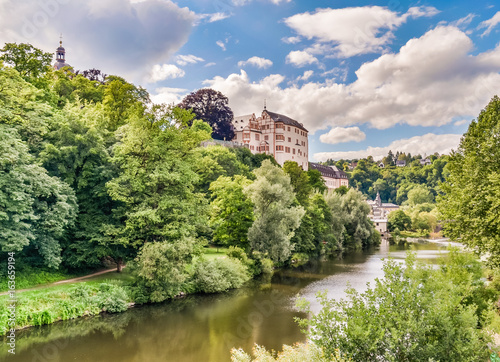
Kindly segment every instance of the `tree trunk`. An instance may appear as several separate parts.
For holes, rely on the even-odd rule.
[[[122,272],[123,267],[122,258],[118,258],[116,262],[117,266],[117,271],[118,273]]]

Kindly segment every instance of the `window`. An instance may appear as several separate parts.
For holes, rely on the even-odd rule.
[[[287,131],[290,131],[291,130],[289,126],[287,127]]]
[[[250,146],[250,150],[254,150],[254,146]]]
[[[276,123],[276,129],[284,129],[284,125],[281,123]]]
[[[288,142],[291,142],[291,137],[288,137]]]
[[[285,147],[285,151],[286,153],[290,153],[290,147]]]
[[[296,153],[295,150],[296,151],[294,147],[292,151],[294,152],[291,153],[295,154]]]
[[[296,139],[296,144],[299,145],[300,145],[299,141],[300,140]]]
[[[277,145],[276,147],[276,151],[283,151],[284,150],[284,146],[280,145]]]
[[[268,141],[269,140],[269,136],[267,135],[265,135],[264,138],[265,141]]]
[[[276,140],[280,141],[284,141],[285,139],[284,135],[280,134],[277,134],[276,136]]]
[[[255,134],[255,140],[259,141],[260,139],[260,135],[259,134]]]

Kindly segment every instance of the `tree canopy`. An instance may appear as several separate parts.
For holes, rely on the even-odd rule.
[[[234,114],[228,104],[228,98],[219,92],[209,88],[203,88],[186,96],[178,106],[181,108],[192,111],[197,119],[201,119],[210,125],[213,128],[212,135],[213,139],[226,140],[232,140],[235,135],[232,124]]]

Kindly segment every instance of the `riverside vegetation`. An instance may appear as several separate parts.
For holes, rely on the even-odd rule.
[[[361,193],[353,189],[325,195],[325,186],[318,171],[304,171],[294,162],[287,162],[282,169],[270,155],[253,155],[247,148],[199,147],[203,141],[231,136],[232,128],[227,123],[232,117],[227,98],[213,90],[200,90],[186,99],[179,107],[152,104],[147,91],[113,75],[108,76],[95,69],[80,72],[67,68],[56,71],[50,67],[51,55],[29,45],[10,43],[0,50],[0,210],[1,249],[0,276],[5,281],[7,252],[15,252],[15,264],[18,289],[84,274],[113,265],[120,271],[126,263],[127,277],[105,282],[90,282],[19,293],[16,308],[16,329],[99,312],[121,312],[132,303],[160,302],[185,293],[213,293],[239,287],[250,278],[296,262],[338,251],[358,249],[379,243],[380,237],[368,218],[369,209]],[[4,302],[0,304],[0,333],[6,333],[8,311]],[[219,258],[211,258],[209,246],[224,247],[226,252]],[[199,102],[208,102],[216,111],[205,115]]]
[[[254,357],[261,361],[280,360],[449,360],[445,352],[460,360],[485,360],[491,331],[498,331],[498,317],[492,303],[498,298],[498,199],[500,101],[495,97],[464,137],[458,150],[448,158],[434,158],[431,166],[391,172],[363,184],[366,163],[360,161],[350,177],[354,188],[328,193],[318,171],[303,171],[294,161],[279,167],[270,155],[255,155],[243,148],[200,147],[201,141],[223,136],[228,127],[188,103],[208,98],[192,96],[176,107],[152,104],[146,91],[117,76],[105,76],[95,69],[79,73],[67,68],[57,71],[50,68],[51,56],[27,44],[5,44],[0,59],[0,219],[2,264],[8,252],[15,252],[16,273],[27,286],[41,282],[28,274],[42,271],[47,282],[113,265],[120,271],[124,263],[128,267],[118,280],[93,281],[19,293],[16,309],[16,328],[99,313],[124,311],[131,303],[162,302],[183,293],[215,293],[238,287],[252,277],[295,262],[335,252],[377,245],[381,237],[373,228],[364,194],[387,191],[384,199],[405,202],[417,212],[391,220],[396,229],[410,224],[418,231],[417,225],[432,225],[430,214],[445,223],[445,233],[489,257],[491,284],[484,285],[480,263],[470,255],[453,251],[437,271],[419,264],[410,255],[404,267],[388,260],[384,268],[385,278],[363,293],[349,292],[347,301],[330,301],[320,294],[321,312],[302,324],[309,327],[310,344],[287,347],[279,357],[256,346]],[[215,103],[219,112],[231,113],[224,95],[210,90],[209,101]],[[5,333],[8,313],[4,301],[0,305],[0,333]],[[234,361],[253,360],[242,350],[233,351]],[[209,246],[224,247],[223,257],[214,257]],[[7,268],[0,264],[1,278],[5,279]],[[400,174],[395,183],[389,182],[392,174]],[[437,208],[427,209],[437,197]],[[411,186],[395,187],[400,181]]]

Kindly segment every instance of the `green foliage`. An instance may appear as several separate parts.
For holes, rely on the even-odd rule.
[[[35,80],[45,73],[49,71],[51,62],[53,57],[52,53],[46,53],[39,49],[34,47],[30,44],[22,43],[18,44],[14,43],[6,43],[0,51],[2,53],[0,60],[11,66],[26,80]]]
[[[0,124],[0,229],[2,233],[0,244],[2,251],[21,251],[28,246],[37,249],[47,266],[56,267],[60,264],[61,258],[60,240],[68,226],[72,224],[76,215],[77,207],[74,194],[67,184],[55,177],[50,177],[45,169],[36,165],[26,146],[18,137],[17,133],[13,129]]]
[[[275,355],[274,351],[269,352],[263,346],[255,345],[252,351],[252,356],[249,355],[240,348],[239,349],[233,348],[231,351],[231,362],[272,362],[276,361],[281,362],[344,362],[349,361],[339,356],[341,355],[337,350],[334,355],[328,356],[317,346],[312,343],[303,344],[299,343],[293,346],[283,345],[283,351]]]
[[[36,326],[53,323],[58,320],[66,320],[88,315],[94,315],[104,312],[113,313],[122,312],[127,309],[130,298],[125,288],[118,284],[104,283],[92,283],[80,283],[76,285],[69,285],[25,292],[17,294],[16,313],[16,328],[21,328],[29,326]],[[3,335],[8,330],[7,326],[9,309],[5,308],[9,305],[0,299],[0,335]],[[7,296],[1,297],[7,300]]]
[[[309,178],[309,183],[313,190],[321,194],[322,194],[328,190],[327,186],[325,185],[325,181],[322,176],[320,172],[320,171],[313,169],[309,169],[307,172],[308,180]]]
[[[138,118],[122,128],[125,133],[120,144],[115,147],[113,161],[120,169],[119,175],[107,183],[109,193],[113,199],[124,204],[125,228],[117,231],[118,235],[124,245],[139,246],[146,242],[174,241],[195,235],[196,227],[204,222],[203,196],[194,192],[194,186],[198,180],[194,168],[196,160],[193,155],[193,149],[210,136],[204,131],[187,126],[192,116],[189,112],[174,108],[163,113],[157,112],[146,119]]]
[[[334,192],[330,193],[326,197],[326,201],[332,212],[332,231],[335,238],[343,248],[350,249],[358,249],[372,245],[378,245],[380,241],[380,234],[375,230],[372,222],[369,218],[370,208],[366,202],[364,197],[358,190],[350,189],[344,196]]]
[[[458,250],[450,250],[451,255],[439,270],[416,262],[414,254],[409,253],[404,266],[393,260],[384,261],[384,280],[376,279],[375,285],[361,294],[352,288],[347,290],[347,300],[328,300],[325,293],[319,293],[318,298],[322,306],[321,311],[309,320],[301,320],[302,327],[309,326],[309,337],[329,355],[339,348],[343,357],[351,358],[355,361],[383,360],[390,361],[434,360],[473,361],[484,361],[488,354],[486,344],[490,338],[485,332],[477,328],[482,318],[481,311],[475,302],[482,297],[478,291],[485,288],[480,281],[477,262],[468,257],[461,256]],[[302,308],[308,310],[307,302],[301,301]]]
[[[431,203],[434,201],[434,197],[430,191],[426,186],[422,185],[417,185],[410,190],[407,195],[407,199],[404,204],[406,205],[413,206],[426,203]]]
[[[174,297],[179,294],[182,290],[183,283],[187,280],[188,274],[185,267],[191,262],[192,258],[196,253],[196,241],[192,238],[185,237],[178,240],[167,242],[153,242],[147,243],[143,246],[135,260],[135,265],[132,266],[132,273],[135,278],[135,284],[139,289],[141,294],[148,297],[148,301],[155,302],[160,302]]]
[[[448,164],[449,176],[441,187],[444,194],[439,199],[439,209],[445,222],[444,229],[446,235],[465,244],[481,253],[490,254],[490,262],[495,265],[500,265],[500,220],[498,216],[498,212],[500,205],[500,153],[500,98],[495,96],[480,114],[477,120],[471,123],[468,130],[461,140],[458,150],[452,153]]]
[[[299,167],[297,162],[293,161],[285,161],[283,167],[283,171],[290,177],[290,181],[297,200],[300,205],[306,206],[310,195],[312,191],[312,187],[309,181],[309,177],[307,172],[303,171],[302,167]]]
[[[275,262],[283,262],[287,260],[291,254],[292,248],[290,241],[294,234],[294,230],[300,225],[300,221],[305,211],[301,206],[292,206],[295,198],[289,177],[280,168],[273,165],[269,161],[265,160],[260,168],[254,171],[257,177],[254,183],[245,188],[245,192],[254,204],[254,214],[255,220],[248,231],[248,239],[250,243],[251,249],[262,253],[267,256]]]
[[[209,225],[214,229],[213,239],[215,243],[238,246],[246,250],[249,248],[247,234],[253,222],[253,204],[243,192],[244,188],[250,185],[252,182],[243,176],[237,175],[232,178],[228,177],[220,177],[210,185],[210,190],[212,194],[212,201],[210,204],[210,218]]]
[[[230,289],[238,288],[251,277],[247,268],[240,260],[226,257],[216,259],[199,261],[195,266],[194,274],[193,278],[198,290],[205,293],[214,293],[226,291]]]
[[[411,228],[412,222],[411,218],[402,210],[395,210],[397,211],[392,211],[388,216],[388,222],[387,227],[390,232],[392,232],[396,230],[403,231],[408,230]]]

